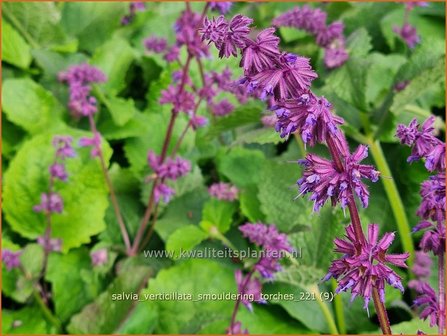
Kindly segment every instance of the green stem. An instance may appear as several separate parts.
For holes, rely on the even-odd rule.
[[[413,264],[414,250],[409,222],[406,215],[404,206],[396,185],[392,177],[392,174],[387,162],[379,141],[375,141],[370,139],[368,143],[370,147],[371,153],[382,176],[381,179],[396,221],[400,237],[405,251],[410,253],[408,261],[409,270]]]
[[[317,286],[313,285],[314,286],[309,286],[308,288],[311,292],[315,294],[316,301],[320,308],[328,324],[330,332],[333,335],[338,335],[339,333],[332,314],[327,305],[325,302],[323,302],[320,296],[320,292]]]
[[[342,296],[340,295],[334,295],[335,317],[336,315],[337,324],[341,334],[346,334],[346,325],[345,321],[343,305]],[[336,281],[332,278],[331,283],[334,292],[336,291],[337,285]]]
[[[39,294],[35,289],[32,294],[40,307],[44,315],[48,322],[49,322],[57,329],[56,333],[58,333],[61,329],[61,324],[59,320],[54,316],[50,310],[45,304]]]

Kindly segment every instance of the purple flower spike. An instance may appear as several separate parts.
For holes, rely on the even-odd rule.
[[[253,297],[253,300],[249,300],[244,297],[241,301],[247,308],[249,311],[253,311],[252,302],[256,302],[265,303],[261,296],[262,292],[262,286],[261,282],[257,279],[252,277],[247,281],[248,274],[245,277],[239,269],[235,271],[235,277],[238,289],[238,293],[248,295]]]
[[[49,170],[51,177],[61,179],[59,180],[66,181],[68,177],[67,171],[66,173],[65,165],[61,163],[53,163],[49,168]]]
[[[297,131],[301,133],[302,140],[307,144],[313,145],[325,142],[328,136],[335,137],[338,132],[338,126],[344,123],[342,118],[332,114],[331,110],[332,106],[324,97],[317,97],[312,94],[304,94],[297,99],[289,100],[277,105],[273,108],[278,119],[275,128],[280,134],[281,137],[287,137],[292,133]]]
[[[420,192],[422,200],[421,204],[417,212],[418,216],[424,219],[430,219],[437,222],[441,223],[445,221],[445,216],[446,210],[445,206],[446,200],[446,193],[445,172],[436,175],[430,176],[430,178],[422,183]]]
[[[72,137],[68,136],[54,136],[52,142],[53,145],[56,150],[56,157],[62,159],[63,159],[76,156],[76,154],[72,146],[72,141],[73,141]]]
[[[248,330],[246,329],[242,330],[242,326],[241,322],[237,321],[227,329],[227,334],[230,335],[235,335],[248,334]]]
[[[164,52],[167,48],[167,43],[166,39],[162,38],[154,37],[150,37],[146,39],[145,38],[144,44],[147,50],[151,51],[155,53],[160,53]]]
[[[20,251],[14,252],[8,249],[3,249],[2,252],[2,261],[7,269],[9,271],[15,268],[18,268],[21,264],[20,258],[22,251]]]
[[[368,227],[368,234],[367,241],[363,243],[356,238],[352,224],[346,227],[346,239],[335,239],[335,252],[342,253],[343,257],[332,262],[329,271],[324,280],[328,280],[332,277],[338,281],[337,293],[350,290],[352,294],[352,300],[359,296],[363,297],[365,303],[364,308],[367,309],[372,293],[373,287],[377,288],[382,302],[384,302],[385,294],[384,289],[386,283],[402,291],[404,290],[400,277],[386,264],[391,264],[400,267],[406,267],[405,261],[409,257],[409,253],[399,254],[387,254],[388,249],[394,239],[394,233],[387,233],[378,241],[379,228],[377,224],[370,224]]]
[[[43,247],[45,251],[50,252],[60,252],[62,248],[62,240],[58,238],[54,238],[46,239],[45,236],[39,236],[37,239],[37,243]]]
[[[158,203],[162,198],[165,203],[169,203],[169,202],[174,195],[175,193],[175,191],[171,188],[165,184],[158,184],[155,189],[154,193],[155,201]]]
[[[189,92],[184,91],[180,94],[177,87],[170,85],[168,89],[161,92],[161,96],[159,100],[159,104],[173,104],[174,111],[178,113],[178,112],[182,112],[189,113],[193,111],[195,107],[195,98],[193,94]]]
[[[157,176],[163,179],[168,179],[175,180],[187,174],[191,170],[191,166],[190,162],[179,157],[173,158],[175,159],[170,158],[166,159],[164,163],[160,165],[160,159],[152,150],[148,154],[148,163]]]
[[[93,136],[92,138],[85,137],[81,137],[79,141],[79,146],[84,147],[92,147],[91,154],[92,157],[98,157],[100,154],[101,138],[98,132],[96,132]]]
[[[208,124],[208,120],[206,117],[198,115],[194,115],[196,116],[192,116],[190,120],[191,126],[194,130],[196,130],[205,126]]]
[[[211,2],[209,3],[211,11],[212,10],[218,12],[222,15],[223,15],[227,14],[230,10],[232,6],[232,2],[218,1],[214,2]]]
[[[312,193],[310,199],[314,201],[314,211],[319,211],[329,197],[330,199],[333,206],[339,202],[344,209],[348,203],[348,186],[352,187],[357,195],[360,199],[364,208],[368,206],[369,193],[366,186],[360,179],[364,178],[377,182],[380,173],[371,166],[358,163],[367,157],[367,147],[361,144],[355,152],[346,159],[345,171],[339,172],[333,162],[319,157],[313,154],[308,154],[305,159],[299,162],[305,169],[302,178],[296,182],[300,187],[300,195],[308,193]]]
[[[233,201],[237,198],[239,191],[236,187],[232,185],[227,183],[220,182],[218,183],[212,184],[208,189],[208,194],[209,192],[210,196],[220,200]]]
[[[217,103],[211,103],[210,106],[211,111],[213,115],[221,117],[230,114],[234,109],[234,105],[230,103],[227,99],[224,99]]]
[[[404,23],[402,27],[397,27],[397,26],[393,28],[393,31],[402,38],[402,40],[406,43],[408,47],[412,49],[420,42],[420,38],[417,32],[416,28],[408,23]]]
[[[103,248],[90,253],[91,260],[93,267],[101,266],[107,263],[108,259],[108,253],[107,249]]]
[[[33,207],[34,212],[55,213],[62,213],[63,209],[63,201],[61,197],[58,193],[53,192],[49,194],[45,193],[41,193],[41,202],[40,204]]]
[[[417,290],[420,295],[414,300],[414,305],[418,307],[424,307],[420,314],[420,318],[425,320],[429,317],[430,326],[432,327],[436,325],[438,320],[439,314],[443,314],[446,312],[440,312],[439,306],[436,295],[435,291],[432,289],[428,283],[423,282]]]

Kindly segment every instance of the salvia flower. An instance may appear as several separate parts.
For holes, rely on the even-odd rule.
[[[151,51],[155,53],[161,53],[167,50],[167,43],[166,39],[162,38],[154,37],[150,37],[146,39],[145,38],[144,44],[147,50]]]
[[[275,273],[281,270],[279,262],[286,252],[292,252],[293,249],[289,243],[286,235],[278,232],[278,231],[274,225],[269,226],[261,223],[247,223],[239,227],[239,229],[242,233],[244,237],[248,238],[251,242],[263,248],[263,252],[262,256],[255,266],[255,269],[259,272],[261,276],[267,279],[273,279]]]
[[[385,284],[387,283],[397,289],[404,291],[399,275],[394,272],[388,265],[389,264],[400,267],[406,267],[405,261],[409,257],[409,253],[397,254],[387,254],[388,249],[393,241],[395,236],[394,233],[385,233],[383,237],[379,240],[379,228],[377,224],[370,224],[368,227],[368,236],[366,241],[362,242],[357,239],[352,225],[346,226],[346,239],[335,239],[335,252],[344,254],[340,259],[334,260],[331,265],[328,273],[323,280],[326,281],[332,277],[337,280],[338,284],[336,293],[351,291],[353,300],[358,296],[363,297],[364,301],[364,308],[367,309],[372,295],[373,287],[378,290],[381,302],[385,302]]]
[[[108,253],[107,249],[103,248],[101,249],[99,249],[90,253],[91,261],[93,266],[101,266],[107,263],[108,259]]]
[[[175,113],[182,112],[189,113],[193,111],[195,106],[194,95],[188,91],[179,92],[177,87],[171,85],[167,89],[162,91],[159,101],[160,104],[173,104],[173,109]]]
[[[445,231],[445,227],[443,224],[439,225],[434,225],[426,221],[422,221],[418,226],[422,224],[431,224],[428,226],[429,230],[424,233],[419,246],[422,250],[426,252],[431,251],[435,255],[439,256],[445,253],[446,240],[445,237],[446,232]]]
[[[195,130],[196,130],[205,126],[208,124],[208,120],[206,117],[198,115],[195,115],[191,117],[190,121],[191,127]]]
[[[22,251],[17,251],[15,252],[8,249],[2,249],[2,261],[7,269],[9,271],[15,268],[18,268],[21,264],[20,258]]]
[[[175,192],[172,188],[165,184],[161,183],[156,185],[154,192],[154,196],[155,200],[158,203],[162,198],[165,203],[169,203],[172,197],[174,196]]]
[[[59,193],[54,192],[50,192],[52,193],[42,193],[41,196],[41,203],[33,207],[34,212],[55,213],[62,213],[63,209],[63,202],[62,198]]]
[[[163,179],[167,178],[168,179],[175,180],[182,176],[186,175],[191,169],[190,162],[179,157],[173,158],[169,158],[162,164],[160,164],[160,159],[152,150],[148,154],[148,160],[149,166],[153,169],[157,176]]]
[[[97,103],[95,98],[90,95],[91,89],[89,84],[105,82],[107,77],[98,69],[87,64],[71,66],[67,71],[59,73],[58,77],[61,82],[65,82],[69,85],[70,95],[68,106],[75,117],[88,116],[97,112]]]
[[[48,239],[44,236],[39,236],[37,239],[37,243],[43,247],[45,251],[50,252],[60,252],[62,248],[62,240],[58,238],[48,238]]]
[[[281,15],[273,20],[273,25],[280,27],[291,27],[305,31],[314,36],[315,36],[317,44],[325,49],[324,60],[325,65],[328,69],[339,67],[342,65],[348,60],[349,56],[345,46],[345,39],[343,34],[344,26],[342,22],[337,21],[327,25],[327,14],[319,8],[315,8],[315,9],[305,5],[301,7],[297,7]]]
[[[232,6],[232,2],[218,1],[214,1],[216,2],[210,2],[209,5],[211,10],[218,12],[223,15],[227,14],[230,10]]]
[[[73,141],[72,137],[68,136],[54,136],[52,142],[53,146],[56,150],[56,157],[62,159],[68,158],[70,157],[74,157],[76,154],[72,146],[72,141]]]
[[[332,106],[324,97],[317,97],[311,93],[302,95],[297,99],[287,100],[271,108],[275,113],[277,118],[277,122],[275,126],[276,131],[279,132],[281,137],[287,137],[291,134],[297,131],[301,133],[301,137],[305,144],[313,145],[317,143],[321,143],[325,142],[328,136],[335,137],[339,133],[338,126],[344,123],[342,118],[332,114],[331,110]]]
[[[49,170],[51,177],[59,179],[63,181],[66,181],[68,177],[68,175],[65,169],[65,165],[61,163],[57,163],[57,162],[50,165]]]
[[[313,154],[308,154],[305,159],[298,161],[304,168],[304,172],[302,177],[297,182],[300,188],[300,195],[311,193],[310,199],[314,202],[314,211],[318,211],[330,197],[333,206],[339,202],[344,209],[348,204],[349,198],[349,190],[353,189],[359,198],[364,208],[368,206],[369,193],[366,185],[362,182],[362,178],[376,182],[379,176],[379,172],[375,170],[373,166],[360,164],[360,162],[367,157],[367,147],[361,144],[354,153],[346,158],[346,162],[344,171],[338,171],[334,162],[320,157]]]
[[[230,335],[235,335],[248,334],[248,330],[246,329],[242,329],[242,325],[240,321],[237,321],[227,329],[227,334]]]
[[[431,271],[432,261],[430,257],[426,252],[422,251],[415,251],[415,257],[414,264],[412,268],[413,272],[417,279],[413,279],[408,282],[408,287],[420,292],[422,291],[422,284],[428,280],[431,275]]]
[[[430,326],[432,327],[437,324],[438,319],[440,314],[446,314],[440,311],[435,291],[431,287],[428,283],[423,282],[420,287],[415,290],[420,294],[413,302],[415,306],[419,307],[423,307],[423,308],[420,314],[420,318],[424,320],[429,319]]]
[[[396,27],[398,26],[393,27],[393,31],[398,35],[399,35],[409,48],[413,49],[420,41],[420,38],[417,32],[416,28],[408,23],[404,23],[402,27]]]
[[[220,183],[215,183],[211,185],[208,189],[208,194],[209,192],[210,196],[220,200],[233,201],[238,197],[239,190],[234,186],[228,183],[218,182]]]
[[[242,271],[238,269],[235,272],[235,279],[237,284],[238,292],[246,295],[240,301],[245,305],[249,311],[253,311],[252,302],[256,302],[265,303],[265,302],[262,298],[262,284],[257,278],[251,277],[249,279],[249,275],[243,275]]]
[[[101,137],[99,133],[95,132],[93,136],[94,137],[88,138],[90,137],[81,137],[79,141],[79,146],[82,147],[92,147],[91,152],[91,157],[97,157],[99,156],[101,152],[101,147],[100,149],[101,143]]]
[[[131,2],[129,5],[129,13],[126,15],[122,17],[121,22],[122,25],[127,25],[131,23],[134,19],[136,15],[136,12],[140,11],[144,11],[146,8],[145,3],[143,2]]]
[[[445,219],[446,207],[445,209],[446,197],[446,193],[445,172],[428,177],[430,178],[421,184],[421,188],[420,193],[422,199],[421,204],[417,211],[418,216],[424,219],[430,219],[439,223],[442,223]]]
[[[233,112],[234,108],[234,105],[230,103],[227,99],[223,99],[219,102],[210,104],[210,108],[213,115],[220,117],[225,116]]]

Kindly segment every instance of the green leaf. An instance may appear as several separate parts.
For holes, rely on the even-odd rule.
[[[241,133],[234,142],[233,145],[246,144],[256,143],[259,144],[266,144],[271,143],[276,144],[281,143],[286,141],[285,139],[281,138],[277,132],[275,132],[273,128],[267,127],[263,127],[265,128],[260,128]]]
[[[258,194],[258,187],[255,185],[249,186],[244,188],[239,194],[240,206],[242,213],[252,222],[264,222],[266,216],[262,213],[261,209],[261,204],[257,196]]]
[[[184,252],[190,251],[208,237],[207,233],[206,233],[195,225],[190,225],[181,227],[172,233],[169,237],[166,243],[166,250],[173,255],[173,259],[177,259],[182,257],[183,250]]]
[[[31,63],[32,59],[29,45],[15,29],[9,24],[4,20],[2,20],[2,32],[3,36],[2,41],[2,58],[4,61],[23,69],[27,69]]]
[[[114,122],[117,126],[123,126],[127,123],[134,117],[137,112],[134,101],[131,99],[126,99],[118,97],[113,96],[109,96],[104,102],[108,109],[111,115]]]
[[[4,16],[11,24],[24,38],[28,42],[32,48],[38,49],[41,47],[54,47],[63,45],[69,42],[62,28],[59,24],[61,15],[54,2],[44,2],[40,3],[36,2],[11,2],[3,4],[2,11]]]
[[[297,29],[298,28],[284,27],[280,27],[279,29],[279,33],[281,36],[283,41],[286,43],[292,42],[301,39],[301,38],[309,36],[310,35],[306,31]]]
[[[53,128],[61,124],[61,116],[62,108],[52,94],[30,79],[28,78],[23,78],[19,79],[8,79],[3,82],[2,95],[3,109],[7,117],[10,121],[31,133],[36,133]]]
[[[120,27],[120,23],[121,17],[127,13],[127,4],[123,3],[105,2],[71,2],[63,5],[61,24],[67,33],[78,38],[79,40],[80,49],[92,52],[100,45],[106,41],[112,35],[113,31]]]
[[[2,334],[8,335],[15,334],[25,335],[26,334],[52,334],[58,332],[46,322],[39,308],[35,306],[28,306],[18,310],[14,310],[2,309]]]
[[[73,316],[67,329],[70,333],[79,334],[83,333],[94,334],[110,334],[114,333],[125,325],[127,319],[133,312],[136,303],[132,295],[138,295],[139,291],[146,283],[152,272],[150,268],[143,266],[133,265],[130,260],[128,264],[123,265],[119,274],[104,293],[98,296],[94,302],[88,305],[78,314]],[[123,296],[128,294],[128,297]]]
[[[48,262],[47,271],[44,278],[51,283],[53,301],[55,305],[56,314],[58,318],[65,322],[74,314],[79,312],[83,307],[95,298],[88,290],[88,286],[84,281],[81,272],[87,271],[91,272],[92,265],[88,250],[84,248],[73,250],[64,255],[53,253],[49,255]],[[78,299],[73,300],[74,296]]]
[[[209,197],[208,194],[204,188],[199,188],[185,194],[173,200],[169,205],[158,221],[155,227],[155,230],[159,235],[165,242],[169,236],[179,228],[192,224],[197,225],[201,219],[203,206],[205,202]]]
[[[204,205],[202,215],[202,220],[211,223],[213,227],[217,228],[220,233],[224,233],[229,230],[233,220],[233,216],[236,210],[236,207],[234,203],[225,201],[221,201],[216,199],[211,199]]]
[[[124,125],[118,126],[110,117],[98,124],[98,129],[105,138],[109,140],[128,139],[126,138],[142,137],[146,135],[150,134],[151,122],[151,117],[146,114],[136,111],[133,116],[128,122],[127,121]]]
[[[406,105],[412,102],[416,99],[424,94],[429,89],[434,86],[438,85],[444,78],[443,73],[445,69],[445,62],[444,58],[440,58],[437,62],[433,67],[426,70],[421,73],[413,79],[411,81],[406,87],[405,89],[395,94],[393,102],[390,108],[391,112],[395,114],[399,114],[404,107]]]
[[[20,259],[22,269],[17,269],[7,270],[3,264],[2,269],[2,278],[3,280],[2,293],[18,302],[24,303],[30,298],[35,288],[35,282],[39,277],[43,267],[44,255],[42,247],[37,244],[28,244],[23,250]],[[18,246],[6,244],[5,247],[10,248],[14,251],[18,251]]]
[[[259,174],[265,161],[264,154],[258,150],[251,150],[240,147],[229,149],[229,152],[222,152],[218,159],[218,170],[234,184],[239,187],[256,184],[260,181]]]
[[[308,204],[308,201],[302,198],[294,199],[297,194],[295,184],[300,175],[300,168],[296,165],[289,163],[283,164],[272,162],[266,162],[259,175],[259,181],[263,182],[258,184],[259,192],[258,197],[261,204],[261,210],[266,216],[266,223],[274,224],[282,231],[287,231],[291,230],[296,226],[308,223],[308,216],[311,212],[311,208]]]
[[[48,183],[49,177],[48,168],[55,158],[51,143],[53,135],[67,134],[74,137],[75,144],[81,136],[91,136],[91,133],[68,129],[62,129],[57,132],[42,134],[33,138],[25,143],[11,162],[5,176],[4,191],[3,195],[5,216],[12,230],[29,239],[34,239],[43,233],[47,224],[44,215],[33,211],[33,206],[40,203],[40,195],[48,190]],[[65,253],[71,248],[79,246],[90,241],[90,237],[102,231],[105,227],[104,220],[105,211],[108,205],[107,192],[99,161],[91,158],[89,149],[81,149],[76,158],[67,159],[68,182],[56,182],[55,188],[62,196],[64,203],[64,209],[62,214],[52,214],[52,235],[63,240],[62,248]],[[103,142],[103,148],[106,164],[111,153],[107,144]]]
[[[126,74],[135,57],[135,52],[126,40],[119,38],[113,38],[95,50],[95,52],[91,60],[91,64],[96,66],[104,72],[108,80],[100,86],[110,95],[117,95],[126,85],[125,80]]]
[[[351,57],[357,58],[366,56],[372,48],[371,42],[371,38],[368,32],[365,28],[359,28],[350,35],[349,36],[346,41],[348,52]]]
[[[215,123],[211,126],[207,135],[208,138],[212,138],[216,137],[222,133],[222,132],[234,129],[238,127],[257,122],[260,122],[261,114],[264,109],[263,103],[255,102],[249,102],[251,103],[237,107],[232,113],[227,116],[223,117],[217,119]]]
[[[398,334],[407,335],[416,334],[419,329],[428,335],[437,335],[438,331],[437,327],[430,327],[428,320],[424,321],[418,318],[413,319],[413,320],[396,324],[391,326],[393,334]],[[378,329],[372,333],[364,333],[367,334],[380,334],[382,330]]]

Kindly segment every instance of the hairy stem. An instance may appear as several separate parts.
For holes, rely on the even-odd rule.
[[[397,224],[398,231],[402,241],[403,249],[411,254],[408,259],[409,270],[411,270],[414,258],[414,249],[409,222],[406,214],[404,205],[401,198],[397,187],[392,177],[392,174],[385,157],[379,141],[370,140],[368,144],[369,144],[372,156],[379,170],[384,178],[381,179]]]
[[[229,329],[232,330],[235,324],[236,320],[236,316],[241,302],[240,297],[245,293],[245,289],[251,278],[254,273],[255,269],[253,267],[247,275],[246,278],[241,287],[241,290],[237,299],[232,313],[230,325]]]
[[[56,329],[56,333],[58,333],[61,329],[61,322],[53,315],[51,311],[46,305],[39,294],[35,289],[33,293],[34,298],[38,304],[46,320],[52,324]]]
[[[108,170],[103,156],[102,149],[98,145],[97,151],[101,166],[102,171],[110,193],[112,205],[120,228],[122,237],[128,254],[130,252],[131,246],[129,236],[123,219],[121,213],[118,202]],[[92,115],[89,115],[89,121],[91,130],[95,136],[98,133],[95,122]]]
[[[441,253],[438,257],[438,292],[439,300],[438,298],[439,306],[439,311],[440,313],[438,319],[439,334],[444,336],[445,330],[445,275],[445,262],[444,253]]]
[[[140,224],[140,226],[137,232],[132,246],[130,251],[130,255],[135,255],[138,250],[145,231],[150,219],[155,203],[155,189],[159,182],[159,178],[155,178],[153,185],[146,210]],[[162,150],[160,156],[160,164],[162,164],[166,158],[168,149],[172,136],[173,130],[178,113],[173,107],[171,112],[171,116],[167,130],[164,140]],[[185,65],[183,69],[182,77],[178,92],[178,96],[182,94],[184,90],[189,69],[192,58],[192,55],[188,53],[188,56]],[[148,233],[149,237],[152,234],[155,221],[154,220]]]
[[[351,221],[353,226],[355,235],[358,240],[362,242],[367,242],[363,232],[361,223],[356,203],[354,197],[351,185],[348,188],[348,207],[350,214]],[[391,334],[391,330],[388,317],[387,312],[384,305],[381,301],[376,287],[373,287],[373,298],[376,311],[383,334]],[[340,157],[334,142],[332,138],[328,137],[327,142],[328,147],[332,157],[338,169],[343,164]]]

